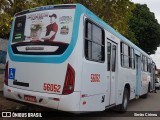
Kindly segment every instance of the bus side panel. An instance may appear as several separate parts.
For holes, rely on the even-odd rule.
[[[99,95],[95,95],[87,97],[81,98],[80,107],[80,111],[101,111],[105,110],[105,104],[104,100],[105,96],[104,94],[97,94]]]
[[[77,112],[75,111],[80,111],[79,108],[80,96],[80,92],[73,92],[72,94],[66,95],[62,95],[60,99],[59,105],[58,106],[58,110],[66,111],[71,112],[75,112],[73,111]]]
[[[141,95],[143,95],[147,93],[148,91],[148,87],[150,79],[150,77],[149,73],[142,71],[141,72],[142,76],[141,77],[141,88],[142,86],[141,91]]]
[[[123,91],[124,85],[123,80],[121,78],[122,75],[121,70],[121,62],[120,47],[120,40],[121,39],[117,38],[117,42],[118,46],[117,49],[118,49],[117,54],[118,57],[116,58],[118,59],[117,62],[117,72],[118,70],[117,74],[118,73],[117,77],[116,90],[116,105],[123,103],[122,102]]]
[[[85,57],[85,49],[84,44],[85,46],[85,41],[83,37],[82,39],[83,43],[82,44],[83,52],[82,65],[82,69],[81,73],[80,73],[82,77],[81,78],[81,97],[80,106],[80,110],[87,111],[101,111],[105,109],[105,102],[106,78],[106,63],[101,63],[88,60]],[[84,29],[79,31],[84,31],[85,29],[85,18],[87,17],[84,17],[83,22]]]
[[[116,102],[118,103],[116,104],[120,104],[122,103],[122,99],[125,85],[128,84],[129,84],[130,88],[130,99],[134,99],[135,98],[135,94],[136,80],[136,74],[135,70],[122,67],[120,63],[119,75],[118,80],[119,78],[118,83],[119,87],[118,88],[118,97],[120,98],[116,98],[120,100]]]
[[[105,65],[103,63],[99,63],[90,61],[83,59],[83,63],[82,78],[82,89],[81,93],[87,98],[81,98],[81,105],[81,109],[87,111],[95,111],[104,110],[105,108],[105,99],[104,101],[105,96],[106,84],[105,73],[106,69]],[[93,79],[97,74],[99,77],[99,81],[94,81]],[[86,102],[86,104],[84,103],[82,102]],[[82,103],[83,105],[82,107]]]

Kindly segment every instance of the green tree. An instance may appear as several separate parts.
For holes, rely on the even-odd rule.
[[[11,19],[11,14],[10,16],[7,12],[10,6],[7,0],[0,0],[0,4],[1,2],[0,7],[0,37],[4,38],[8,38],[10,29]]]
[[[129,30],[129,24],[128,24],[130,19],[132,15],[132,11],[134,8],[134,4],[128,0],[74,0],[77,2],[82,4],[92,11],[98,16],[110,25],[119,32],[128,38],[131,34],[132,33],[128,32]],[[132,35],[133,36],[134,36],[133,32]],[[134,41],[136,41],[135,38]]]
[[[10,29],[11,27],[11,22],[13,19],[14,14],[20,11],[34,7],[41,6],[58,4],[79,3],[83,4],[85,6],[92,11],[98,16],[102,19],[109,24],[119,32],[125,36],[128,37],[131,35],[133,36],[135,35],[131,32],[127,32],[129,27],[128,26],[128,22],[130,18],[131,14],[131,12],[134,7],[133,3],[132,3],[128,0],[32,0],[32,2],[30,2],[27,0],[13,0],[15,1],[9,0],[0,0],[2,4],[1,3],[0,8],[2,8],[4,12],[2,13],[1,11],[0,16],[1,14],[0,21],[0,27],[2,28],[0,31],[0,33],[1,37],[6,38],[8,38]]]
[[[129,24],[129,20],[131,19],[132,15],[132,11],[135,7],[135,5],[129,0],[77,0],[75,1],[82,4],[92,11],[103,20],[106,22],[123,35],[128,38],[130,38],[131,41],[135,43],[139,43],[138,42],[135,37],[134,32],[130,31]]]
[[[12,22],[14,14],[23,10],[31,8],[36,6],[38,5],[34,2],[31,2],[27,0],[13,0],[15,1],[11,0],[0,0],[0,4],[1,2],[0,7],[0,37],[3,38],[9,38],[9,34],[11,27]]]
[[[146,52],[150,54],[153,54],[158,46],[159,46],[160,42],[160,26],[155,18],[155,17],[154,13],[150,12],[149,8],[144,4],[145,5],[136,4],[136,6],[134,10],[133,11],[133,17],[131,18],[129,23],[130,29],[135,35],[136,39],[137,39],[139,44],[137,45],[141,48]]]

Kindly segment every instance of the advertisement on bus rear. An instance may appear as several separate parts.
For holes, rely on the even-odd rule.
[[[15,20],[15,23],[13,35],[12,44],[20,42],[60,42],[69,44],[71,40],[72,31],[73,25],[74,14],[75,10],[66,9],[65,11],[61,12],[63,10],[50,10],[35,12],[26,14],[26,15],[17,16]]]

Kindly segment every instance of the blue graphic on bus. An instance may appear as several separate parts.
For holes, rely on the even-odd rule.
[[[14,68],[9,68],[9,79],[15,79],[15,75],[16,69]]]

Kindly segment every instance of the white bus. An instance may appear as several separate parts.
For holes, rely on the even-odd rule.
[[[128,101],[139,96],[147,97],[149,90],[150,92],[153,74],[152,73],[152,61],[149,55],[144,52],[127,39],[117,32],[114,29],[104,22],[89,10],[80,4],[76,4],[72,5],[53,5],[34,8],[32,9],[23,11],[15,14],[9,40],[5,75],[4,86],[4,97],[23,102],[69,112],[101,111],[114,106],[119,106],[121,111],[127,111]]]

